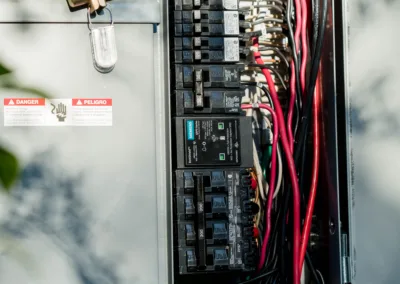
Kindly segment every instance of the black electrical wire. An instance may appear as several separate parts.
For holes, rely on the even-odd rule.
[[[254,82],[241,82],[241,85],[254,86],[259,88],[263,91],[265,95],[268,99],[269,103],[274,110],[274,107],[271,95],[269,91],[266,86],[260,83]]]
[[[280,0],[266,0],[268,1],[263,1],[269,4],[275,3],[275,6],[276,4],[281,6],[285,6],[284,2]]]
[[[283,13],[283,8],[278,5],[270,5],[266,4],[266,5],[261,4],[259,5],[254,5],[241,7],[240,6],[239,11],[243,11],[250,10],[254,8],[267,8],[272,10],[276,10],[280,12],[281,13]]]
[[[293,0],[288,0],[288,3],[286,11],[286,19],[288,26],[288,32],[289,30],[288,36],[289,40],[292,50],[294,66],[295,66],[296,86],[297,99],[300,110],[302,107],[302,94],[300,84],[300,71],[299,62],[296,51],[297,49],[296,44],[294,38],[293,28],[292,21],[292,17],[291,17],[293,9]]]
[[[245,284],[252,283],[256,281],[261,280],[264,278],[269,276],[272,275],[278,271],[279,270],[276,269],[272,270],[268,272],[262,274],[249,280],[242,282],[236,284]]]
[[[263,23],[267,22],[271,22],[283,24],[283,20],[278,18],[266,17],[264,18],[262,18],[250,23],[251,27],[252,26]]]
[[[246,38],[257,37],[262,35],[263,31],[259,30],[261,31],[256,31],[243,33],[243,35],[242,36]],[[272,27],[266,27],[266,32],[269,33],[277,32],[282,33],[283,31],[282,27],[276,26]]]
[[[275,217],[274,216],[275,223],[273,226],[272,234],[271,235],[272,248],[271,250],[271,246],[269,246],[266,260],[266,267],[276,256],[277,258],[278,240],[278,227],[280,218],[281,210],[278,210],[278,211]],[[274,267],[272,268],[277,268],[275,267]]]
[[[274,107],[271,95],[269,91],[264,84],[263,86],[262,84],[261,88],[267,97],[272,108],[274,109]]]
[[[296,98],[295,103],[296,117],[294,130],[294,134],[296,134],[298,127],[298,125],[302,111],[302,94],[300,84],[300,80],[299,63],[297,53],[297,48],[296,43],[294,39],[294,35],[293,28],[295,22],[292,22],[293,0],[288,0],[287,3],[286,15],[286,19],[288,26],[288,35],[289,41],[292,51],[293,62],[295,67],[296,87]],[[283,213],[280,220],[281,224],[281,240],[280,247],[281,245],[280,267],[281,283],[287,283],[288,276],[290,271],[287,266],[290,263],[285,261],[288,254],[288,249],[286,245],[286,238],[287,234],[286,229],[286,218],[288,211],[290,200],[291,195],[290,194],[291,189],[288,183],[288,187],[285,191],[283,197],[283,202],[282,206]]]
[[[302,117],[298,143],[295,150],[294,160],[297,167],[299,162],[300,156],[302,154],[303,146],[306,142],[308,131],[308,121],[311,116],[312,104],[314,97],[315,84],[319,69],[319,65],[322,52],[322,48],[324,40],[325,30],[327,18],[327,8],[328,10],[327,0],[322,0],[322,11],[320,23],[318,27],[318,34],[317,39],[315,45],[315,50],[313,54],[312,65],[310,75],[309,83],[307,87],[307,100],[305,109]],[[290,194],[290,190],[286,191],[284,209],[284,217],[287,214],[289,206]],[[285,236],[286,234],[286,218],[282,218],[282,235]],[[312,272],[313,275],[316,275],[315,269],[313,266],[311,261],[306,261],[307,264]],[[285,269],[285,265],[284,258],[285,251],[282,249],[281,266],[282,264],[281,270]],[[284,248],[285,243],[285,239],[282,239],[281,242]],[[317,283],[319,282],[317,279]]]
[[[318,39],[319,21],[320,13],[320,9],[319,0],[313,0],[312,3],[312,12],[313,10],[312,17],[313,34],[312,37],[312,52],[311,54],[314,58],[316,45]]]
[[[262,64],[249,63],[248,66],[251,67],[258,67],[262,69],[263,68],[267,69],[273,73],[279,80],[284,89],[287,90],[287,87],[285,82],[282,76],[276,69],[272,68],[268,65]]]
[[[283,214],[281,217],[281,249],[280,268],[280,272],[282,276],[282,277],[286,277],[288,275],[288,271],[286,265],[286,261],[285,261],[287,253],[286,244],[286,235],[287,237],[286,230],[286,221],[287,221],[286,217],[288,212],[290,197],[290,191],[291,191],[290,187],[285,191],[284,198],[284,202],[282,207],[283,209]]]
[[[268,47],[258,47],[258,50],[261,51],[268,51],[270,50],[276,52],[278,57],[283,61],[288,68],[289,68],[289,63],[286,57],[279,49],[275,47],[271,47],[267,46]]]
[[[303,145],[301,157],[301,162],[299,168],[299,184],[301,195],[302,202],[301,203],[301,215],[302,219],[304,218],[306,207],[306,203],[304,191],[305,185],[305,179],[307,156],[306,158],[307,150],[307,143],[304,143]]]
[[[317,76],[318,74],[320,61],[322,53],[322,49],[324,41],[325,30],[327,19],[327,13],[328,7],[327,0],[322,0],[322,8],[321,21],[318,30],[318,37],[315,48],[315,53],[313,57],[311,69],[309,82],[307,90],[307,98],[306,105],[301,121],[298,144],[295,150],[294,159],[296,166],[298,166],[299,161],[303,145],[306,141],[308,132],[308,126],[309,120],[311,116],[312,110],[312,105],[314,97],[314,93]]]
[[[308,252],[307,250],[306,252],[305,259],[310,271],[313,277],[314,282],[315,280],[315,284],[320,284],[319,278],[316,271],[315,267],[314,267],[310,256]]]
[[[299,126],[301,113],[301,108],[300,103],[301,105],[301,100],[297,97],[296,96],[295,103],[295,116],[294,127],[293,131],[294,133],[293,137],[296,137],[296,134]]]
[[[319,27],[316,23],[319,23],[318,18],[319,14],[315,15],[313,19],[317,19],[313,26],[314,30],[313,37],[313,41],[312,62],[310,75],[308,85],[306,90],[308,94],[306,104],[301,121],[298,143],[296,146],[295,154],[294,156],[296,165],[298,165],[300,156],[307,138],[308,130],[308,121],[311,116],[312,104],[314,94],[316,79],[318,74],[319,64],[321,56],[327,18],[327,0],[322,0],[322,13]],[[281,258],[280,256],[281,269],[280,273],[283,277],[288,274],[285,273],[286,267],[285,263],[286,253],[286,242],[285,238],[286,234],[286,218],[289,206],[290,196],[290,190],[286,190],[284,193],[284,199],[283,214],[281,218],[282,225],[281,230]],[[297,81],[296,88],[297,94],[296,99],[300,105],[302,101],[302,95],[299,86],[299,71],[298,58],[296,52],[296,47],[293,38],[293,31],[290,18],[291,18],[291,8],[292,0],[288,0],[288,10],[287,15],[289,30],[289,39],[292,44],[294,52],[293,59],[294,60],[296,80]],[[316,272],[307,251],[306,258],[306,262],[310,269],[314,278],[319,284],[318,275],[316,279],[315,277]],[[245,283],[250,283],[261,278],[255,278]],[[286,280],[280,279],[284,282]]]

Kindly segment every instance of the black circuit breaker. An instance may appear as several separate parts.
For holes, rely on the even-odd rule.
[[[236,37],[175,37],[174,42],[175,50],[190,50],[194,49],[201,50],[220,50],[224,51],[228,49],[236,49],[238,48],[236,40],[238,41],[240,39]]]
[[[194,115],[243,115],[244,111],[241,108],[241,101],[245,93],[243,90],[215,89],[204,89],[203,107],[199,108],[195,108],[195,102],[196,96],[194,91],[190,90],[177,90],[173,95],[173,99],[175,103],[172,107],[173,114],[177,116]]]
[[[252,136],[251,117],[216,117],[208,116],[206,117],[178,117],[174,119],[175,149],[175,165],[177,169],[190,168],[197,168],[221,166],[253,167],[253,151]]]
[[[171,103],[172,107],[174,188],[174,236],[175,272],[184,277],[194,274],[224,271],[255,271],[257,251],[253,234],[254,216],[258,211],[258,206],[251,201],[255,194],[250,187],[250,175],[248,169],[253,167],[253,151],[251,118],[245,116],[241,108],[241,102],[245,92],[241,88],[240,77],[245,65],[239,63],[240,57],[240,14],[238,10],[238,0],[171,0],[170,15]]]
[[[201,84],[202,88],[240,88],[240,74],[244,69],[244,65],[240,64],[228,65],[186,65],[176,64],[174,69],[175,73],[175,89],[184,89],[186,88],[195,89]]]
[[[206,11],[194,10],[192,11],[175,11],[173,16],[174,24],[174,30],[175,36],[192,36],[196,35],[201,36],[238,36],[240,32],[239,23],[239,15],[238,11]]]
[[[172,0],[174,3],[174,10],[191,10],[195,9],[206,10],[237,10],[239,6],[238,5],[238,1],[240,0]]]
[[[171,13],[171,31],[174,36],[173,47],[171,50],[171,58],[173,62],[178,63],[235,63],[240,61],[240,55],[239,33],[240,35],[239,15],[239,11],[205,10],[195,9],[193,10],[176,10]]]
[[[190,274],[202,272],[224,271],[251,271],[255,269],[256,255],[256,247],[253,235],[253,219],[258,210],[258,206],[249,200],[254,197],[254,192],[250,185],[250,176],[248,170],[222,168],[209,170],[179,170],[175,172],[175,246],[175,252],[180,274]]]

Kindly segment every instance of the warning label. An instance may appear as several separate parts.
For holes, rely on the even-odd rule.
[[[73,125],[88,126],[112,126],[112,99],[89,99],[80,98],[76,99],[72,99],[72,121]]]
[[[39,126],[44,124],[46,119],[45,110],[45,99],[25,99],[13,98],[7,99],[7,97],[4,101],[4,126]]]
[[[75,106],[112,106],[112,99],[72,99],[72,105]]]
[[[81,98],[73,99],[53,99],[31,98],[4,98],[4,126],[112,126],[112,99],[106,98],[92,99]]]

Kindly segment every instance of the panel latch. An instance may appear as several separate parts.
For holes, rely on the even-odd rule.
[[[108,0],[68,0],[68,3],[71,8],[76,8],[85,6],[90,8],[90,13],[92,13],[100,9],[102,9],[106,7],[106,1],[110,1]]]

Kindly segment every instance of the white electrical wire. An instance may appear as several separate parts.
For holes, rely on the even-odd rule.
[[[319,274],[319,275],[322,281],[322,284],[326,284],[325,283],[322,273],[318,270],[315,271]]]
[[[278,167],[278,176],[276,188],[274,194],[274,198],[276,198],[280,191],[282,183],[283,172],[282,159],[281,149],[280,148],[278,143],[277,149]]]
[[[273,198],[276,198],[280,191],[282,183],[283,174],[283,170],[282,155],[281,150],[278,143],[277,148],[277,152],[278,170],[278,175],[276,187],[275,189]],[[264,120],[267,125],[268,129],[270,129],[272,128],[271,123],[267,116],[264,116]],[[270,132],[272,136],[272,131],[270,131]]]
[[[239,4],[241,8],[248,11],[245,17],[245,21],[249,23],[248,31],[259,31],[264,29],[273,22],[280,24],[278,18],[274,18],[270,10],[262,5],[266,3],[265,1],[255,0],[240,0]],[[266,201],[268,194],[269,186],[263,175],[262,169],[259,158],[256,143],[253,138],[253,156],[255,172],[259,189],[261,200]],[[266,80],[259,68],[247,67],[245,71],[241,77],[241,81],[246,82],[254,82],[266,84]],[[282,177],[283,173],[282,166],[282,155],[278,145],[277,161],[278,163],[278,174],[276,188],[274,195],[274,199],[279,194],[282,183]],[[259,88],[248,88],[249,92],[246,101],[251,101],[254,103],[260,102],[263,94]],[[274,64],[275,58],[274,51],[261,51],[262,58],[266,64]],[[264,110],[260,110],[264,117],[263,121],[267,129],[271,129],[271,123],[267,117],[268,113]],[[262,36],[259,40],[260,47],[270,44],[269,40],[271,35],[269,34],[266,36]],[[253,117],[255,113],[251,108],[246,111],[246,116]],[[278,79],[272,74],[274,82]],[[252,57],[249,56],[248,60],[252,61]],[[276,84],[277,88],[279,92],[279,84]]]

